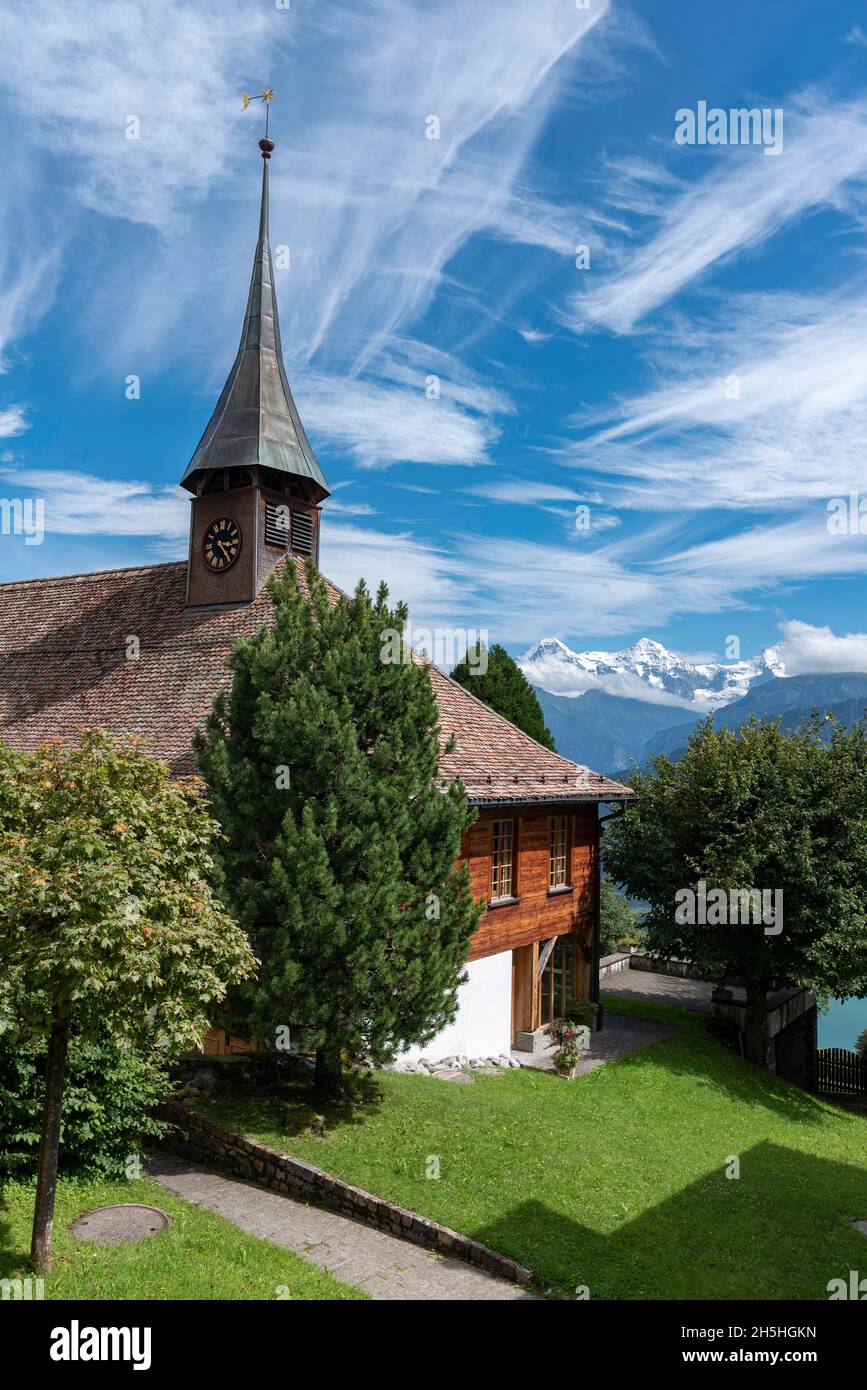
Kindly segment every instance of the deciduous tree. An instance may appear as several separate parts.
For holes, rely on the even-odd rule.
[[[247,940],[209,887],[210,848],[217,831],[197,792],[169,781],[167,768],[132,744],[121,747],[100,731],[89,731],[75,747],[52,743],[30,757],[0,748],[0,957],[2,961],[1,1027],[48,1038],[47,1074],[31,1253],[38,1269],[49,1271],[67,1046],[72,1029],[83,1038],[108,1029],[114,1037],[175,1051],[198,1046],[208,1025],[207,1007],[254,968]]]

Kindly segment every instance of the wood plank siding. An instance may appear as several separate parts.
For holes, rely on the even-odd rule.
[[[510,818],[514,824],[512,852],[514,901],[487,907],[471,946],[469,960],[475,960],[568,932],[580,930],[590,945],[595,918],[597,807],[591,804],[571,807],[487,808],[481,811],[478,820],[463,837],[462,856],[470,866],[474,896],[491,902],[493,822]],[[558,813],[567,815],[567,891],[550,890],[550,818]]]

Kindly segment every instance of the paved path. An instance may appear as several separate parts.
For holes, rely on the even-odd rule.
[[[651,999],[704,1012],[711,1013],[711,993],[714,985],[710,982],[673,976],[637,969],[625,969],[614,973],[600,982],[601,991],[618,995]],[[735,998],[742,997],[743,991],[735,990]],[[606,1029],[609,1020],[606,1015]]]
[[[712,981],[698,980],[632,968],[615,972],[600,982],[602,990],[617,995],[651,999],[707,1013],[712,1013],[711,995],[714,985]],[[785,989],[769,993],[767,1003],[769,1011],[777,1007],[799,991],[792,989]],[[743,986],[730,986],[734,1003],[745,1004],[746,994]]]
[[[640,1049],[660,1040],[674,1035],[678,1029],[649,1021],[632,1019],[616,1015],[605,1013],[603,1030],[591,1034],[590,1049],[578,1065],[577,1075],[583,1075],[606,1062]],[[543,1052],[534,1054],[516,1051],[511,1054],[525,1066],[539,1070],[554,1071],[553,1057],[558,1047],[552,1043]]]
[[[495,1278],[461,1260],[440,1257],[422,1247],[333,1212],[301,1203],[246,1182],[194,1166],[176,1157],[158,1153],[149,1162],[149,1177],[183,1198],[204,1207],[229,1220],[244,1231],[295,1252],[331,1272],[339,1279],[363,1290],[376,1300],[456,1301],[537,1300],[535,1295],[510,1282]]]

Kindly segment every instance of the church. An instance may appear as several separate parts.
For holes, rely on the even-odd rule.
[[[229,677],[225,661],[236,639],[270,622],[271,603],[262,587],[273,571],[319,557],[322,507],[330,492],[296,408],[284,368],[269,238],[269,163],[275,145],[267,136],[259,142],[264,163],[258,239],[238,352],[216,406],[180,483],[191,495],[188,554],[185,561],[0,584],[0,739],[21,750],[34,750],[52,737],[71,741],[83,727],[100,726],[118,736],[135,735],[179,777],[196,773],[191,737]],[[443,746],[453,734],[456,745],[440,759],[442,777],[461,781],[478,815],[461,844],[476,895],[487,906],[473,940],[456,1022],[423,1049],[426,1055],[491,1055],[539,1048],[570,997],[598,998],[600,806],[630,798],[630,789],[542,747],[432,665],[429,670],[438,703]]]

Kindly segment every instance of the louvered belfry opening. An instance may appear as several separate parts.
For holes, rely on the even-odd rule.
[[[288,505],[268,502],[265,508],[265,542],[269,545],[285,549],[289,540],[290,524],[290,514]]]
[[[298,555],[308,556],[314,553],[315,538],[313,517],[310,512],[292,509],[291,518],[291,550]]]

